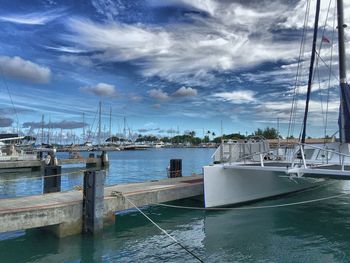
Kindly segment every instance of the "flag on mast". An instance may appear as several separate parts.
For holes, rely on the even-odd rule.
[[[322,37],[322,42],[326,43],[330,43],[330,41],[327,37],[323,36]]]

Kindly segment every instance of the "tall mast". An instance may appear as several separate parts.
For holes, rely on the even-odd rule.
[[[101,142],[101,115],[102,107],[102,103],[100,100],[99,105],[99,123],[98,138],[98,146],[100,146]]]
[[[123,120],[124,122],[124,126],[123,131],[124,139],[126,139],[126,118],[125,115]]]
[[[41,126],[41,144],[45,143],[44,142],[44,115],[42,115]]]
[[[112,131],[112,106],[110,106],[110,110],[109,123],[109,137],[111,141]]]
[[[346,26],[344,23],[343,4],[343,0],[337,0],[338,26],[338,41],[339,63],[339,68],[340,90],[340,104],[339,119],[339,123],[340,143],[350,143],[350,119],[349,121],[350,115],[349,109],[350,105],[350,94],[348,85],[347,81],[346,70],[346,60],[344,38],[344,29]]]
[[[85,114],[83,111],[83,117],[82,115],[83,119],[83,143],[85,143]]]
[[[316,6],[316,10],[314,28],[313,41],[311,57],[309,72],[308,86],[307,93],[306,103],[304,116],[302,133],[301,142],[301,143],[305,143],[306,131],[307,118],[309,107],[309,105],[311,90],[313,75],[314,64],[316,51],[317,34],[318,30],[319,13],[320,9],[320,0],[317,0]]]
[[[51,115],[49,115],[49,122],[48,129],[47,144],[49,145],[50,144],[50,140],[51,126]]]

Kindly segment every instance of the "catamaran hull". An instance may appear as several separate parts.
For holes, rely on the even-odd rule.
[[[204,166],[204,191],[205,207],[211,207],[224,206],[237,204],[271,197],[285,194],[302,190],[316,186],[323,182],[323,179],[305,178],[299,178],[291,179],[282,171],[275,171],[260,169],[240,169],[239,167],[231,168],[226,168],[222,165]]]

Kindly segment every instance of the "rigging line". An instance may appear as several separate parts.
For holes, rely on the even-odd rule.
[[[319,55],[317,51],[316,50],[316,54],[319,58],[330,71],[331,68],[330,67],[324,59]],[[339,81],[339,77],[332,71],[331,70],[331,75],[333,75],[334,79],[335,77],[337,81]]]
[[[333,22],[332,29],[333,27],[332,34],[331,50],[330,61],[330,65],[329,69],[330,73],[328,77],[328,81],[327,98],[326,110],[325,123],[325,139],[327,134],[328,119],[329,103],[330,94],[331,78],[332,69],[333,55],[333,48],[335,29],[336,10],[336,3],[334,6]]]
[[[204,263],[204,261],[183,245],[176,239],[165,230],[162,228],[154,221],[148,216],[131,201],[131,200],[121,193],[120,193],[125,199],[147,219],[162,232],[171,239],[178,245],[188,253],[200,262]]]
[[[90,138],[91,139],[93,134],[91,134],[93,129],[93,127],[95,123],[98,111],[99,110],[95,111],[95,114],[92,125],[89,127],[88,136],[87,138],[90,142]]]
[[[305,49],[306,40],[307,30],[307,26],[308,20],[305,18],[304,24],[305,28],[305,34],[304,38],[305,38],[304,42],[303,51],[303,57],[304,59]],[[294,129],[296,124],[297,108],[294,113],[293,131],[294,134]],[[302,126],[300,126],[299,139],[300,141],[302,129]],[[298,85],[297,95],[299,96],[300,91],[300,87]],[[308,3],[309,6],[308,7],[310,12],[310,8],[311,2],[310,0]],[[307,15],[309,18],[309,11]],[[303,67],[303,63],[302,62],[301,67]],[[297,102],[298,104],[298,101]]]
[[[312,45],[312,49],[310,63],[309,69],[308,86],[305,105],[304,116],[302,124],[302,130],[301,143],[305,143],[307,124],[307,119],[309,110],[310,102],[311,91],[312,85],[312,81],[314,66],[314,65],[316,46],[319,17],[320,10],[321,0],[317,0],[316,3],[316,9],[315,16],[314,29]]]
[[[272,205],[261,206],[243,207],[232,207],[222,208],[218,207],[208,208],[201,207],[181,206],[171,205],[167,204],[157,203],[153,204],[153,205],[165,207],[181,209],[194,210],[215,211],[219,211],[240,210],[250,210],[265,209],[283,207],[293,206],[306,204],[329,200],[345,196],[350,195],[350,192],[346,193],[344,193],[336,195],[320,198],[310,200],[295,202],[282,204]]]
[[[0,70],[2,78],[2,80],[7,90],[10,100],[11,103],[16,117],[17,123],[17,130],[18,132],[19,120],[16,108],[13,101],[12,96],[9,89],[7,81],[5,80],[4,73],[2,66],[0,64]]]
[[[319,93],[321,105],[321,109],[323,124],[325,127],[325,120],[322,94],[321,83],[320,73],[319,66],[319,60],[321,57],[321,52],[323,44],[323,38],[325,34],[325,31],[329,15],[330,8],[332,1],[332,0],[329,1],[329,2],[325,20],[323,27],[322,34],[322,39],[320,42],[320,44],[318,50],[319,50],[316,59],[316,67],[318,82]],[[313,77],[313,81],[314,81],[315,75],[314,73]]]
[[[322,117],[323,125],[325,125],[324,108],[323,105],[322,90],[321,85],[320,72],[318,62],[318,61],[317,59],[316,67],[318,82],[318,86],[320,99],[321,107],[321,113]]]
[[[297,102],[296,98],[298,94],[297,88],[298,90],[299,73],[302,69],[302,58],[304,57],[305,39],[306,35],[307,19],[309,14],[310,6],[310,2],[312,1],[307,1],[307,3],[304,18],[304,23],[303,27],[302,36],[299,53],[297,69],[295,80],[294,90],[292,104],[288,129],[287,136],[288,139],[290,135],[294,133],[294,129],[297,107]]]

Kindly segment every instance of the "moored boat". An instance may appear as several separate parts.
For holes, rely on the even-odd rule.
[[[292,146],[271,150],[266,140],[229,141],[222,143],[214,154],[214,165],[204,166],[204,195],[206,207],[224,206],[253,201],[307,189],[321,184],[325,178],[349,178],[350,172],[350,91],[346,76],[346,66],[344,38],[344,30],[346,26],[343,21],[343,0],[337,0],[338,20],[339,73],[340,87],[339,142],[328,142],[321,145],[305,144],[307,116],[315,63],[318,21],[321,0],[317,0],[312,52],[310,66],[307,97],[300,141]]]

